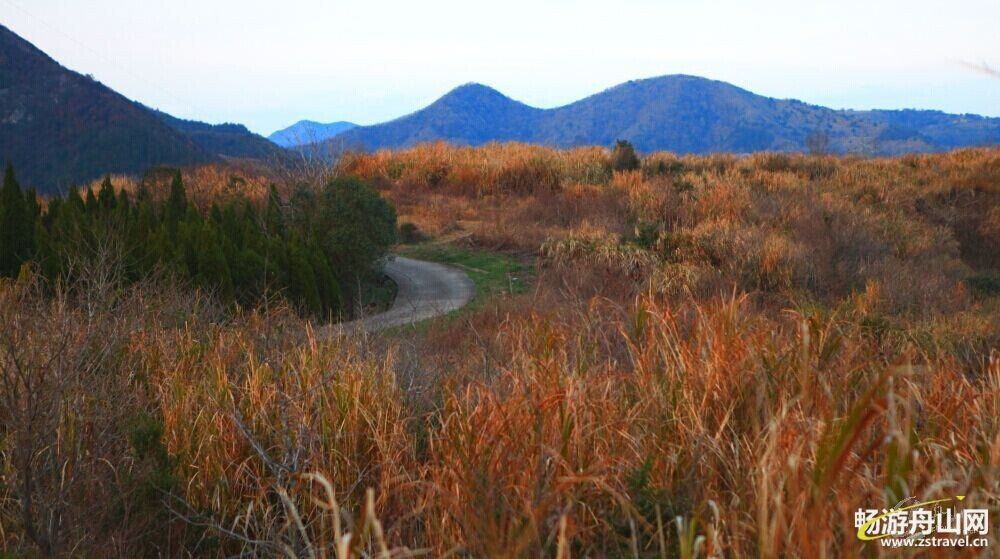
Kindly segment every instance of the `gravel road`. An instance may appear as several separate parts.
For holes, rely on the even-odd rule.
[[[351,332],[360,330],[371,332],[402,325],[411,324],[451,312],[466,305],[475,296],[475,285],[464,271],[451,266],[398,256],[393,256],[385,265],[384,271],[398,286],[397,294],[391,308],[385,312],[338,325],[330,330],[337,332]]]

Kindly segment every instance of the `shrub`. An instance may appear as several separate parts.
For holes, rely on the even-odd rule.
[[[611,155],[611,166],[614,171],[630,171],[639,169],[641,163],[632,144],[625,140],[617,140]]]
[[[399,225],[399,242],[406,244],[414,244],[425,240],[427,237],[421,232],[416,224],[409,222],[404,222]]]

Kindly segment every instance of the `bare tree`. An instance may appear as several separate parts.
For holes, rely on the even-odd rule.
[[[104,245],[86,266],[74,261],[77,285],[72,292],[58,287],[50,294],[39,278],[28,273],[16,281],[5,280],[0,286],[0,424],[8,444],[4,447],[3,465],[16,501],[20,525],[28,539],[46,556],[59,555],[71,549],[85,549],[96,540],[99,529],[112,513],[107,505],[120,493],[118,464],[127,453],[127,437],[120,431],[135,403],[115,370],[127,332],[132,326],[127,309],[137,306],[125,299],[119,289],[121,268],[114,254],[114,247]]]

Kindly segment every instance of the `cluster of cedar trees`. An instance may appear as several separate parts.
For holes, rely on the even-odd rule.
[[[215,294],[220,301],[251,306],[279,293],[304,314],[333,318],[353,312],[352,305],[378,260],[396,240],[396,211],[367,185],[354,178],[339,178],[319,189],[301,188],[285,202],[272,187],[266,203],[259,206],[242,196],[215,202],[205,216],[188,200],[180,173],[175,172],[167,199],[156,201],[142,185],[136,192],[116,191],[107,177],[96,193],[89,188],[83,195],[74,188],[64,197],[52,197],[42,207],[33,190],[22,191],[12,169],[8,164],[0,194],[0,276],[16,277],[25,263],[33,263],[49,282],[72,283],[91,259],[101,252],[113,252],[115,269],[127,283],[159,271]]]

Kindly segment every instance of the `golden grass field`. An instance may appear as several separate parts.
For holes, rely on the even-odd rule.
[[[894,551],[856,541],[853,517],[858,508],[887,508],[910,496],[923,501],[965,494],[965,506],[997,510],[1000,422],[1000,149],[978,149],[886,159],[770,154],[743,157],[647,155],[639,171],[612,172],[603,148],[557,149],[500,143],[473,149],[432,143],[405,150],[346,156],[332,172],[366,178],[396,205],[399,217],[439,244],[504,254],[529,268],[526,290],[496,294],[460,314],[388,335],[324,340],[278,301],[227,315],[207,297],[155,279],[120,290],[98,264],[80,285],[55,296],[43,295],[30,274],[0,285],[0,358],[5,364],[0,394],[0,549],[12,556],[235,556],[247,554],[299,557],[778,557],[971,556],[971,552],[944,548]],[[202,168],[185,171],[193,200],[209,200],[235,188],[262,199],[268,181],[229,170]],[[120,178],[115,185],[133,189],[135,180]]]

